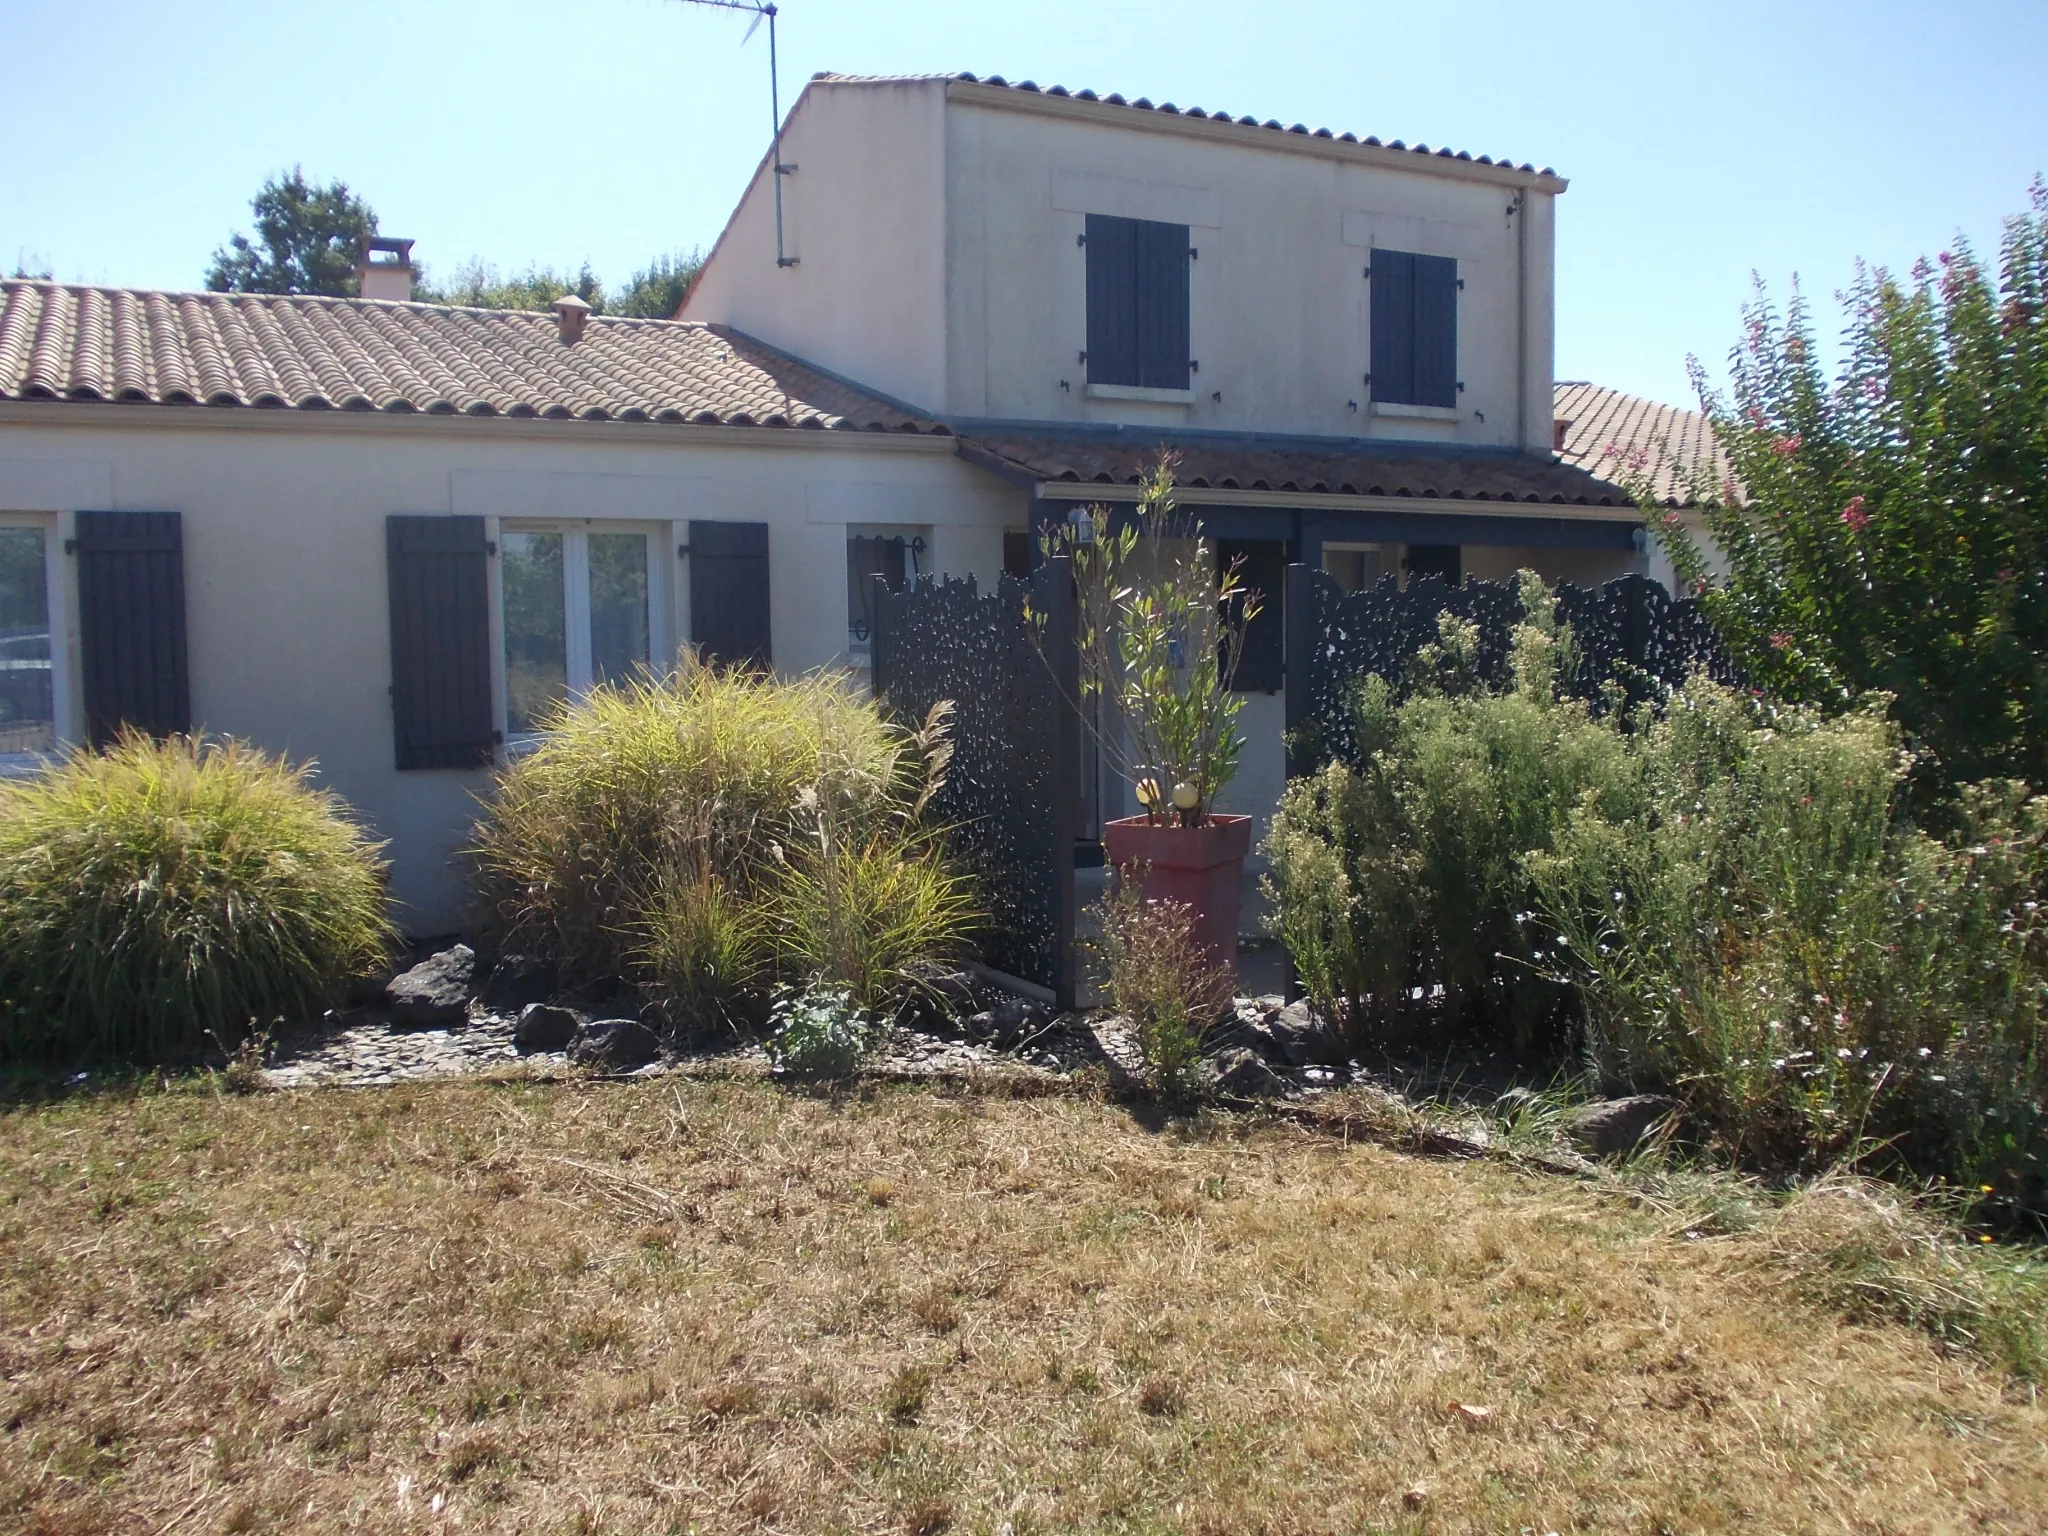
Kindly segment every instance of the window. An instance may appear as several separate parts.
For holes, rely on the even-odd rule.
[[[57,747],[55,664],[49,570],[50,529],[42,524],[0,522],[0,768],[26,764],[34,754],[50,754]]]
[[[1454,409],[1457,403],[1457,276],[1455,259],[1375,248],[1370,267],[1370,390],[1373,403]]]
[[[1086,216],[1087,364],[1089,384],[1179,390],[1190,388],[1190,248],[1188,226],[1092,214]]]
[[[880,574],[894,590],[925,572],[927,541],[920,530],[869,529],[848,532],[848,611],[849,655],[862,663],[870,656],[874,622],[872,578]]]
[[[526,527],[505,529],[499,542],[507,735],[533,734],[554,704],[599,684],[621,682],[652,662],[649,538],[644,532]]]

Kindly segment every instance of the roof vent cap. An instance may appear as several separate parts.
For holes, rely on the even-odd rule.
[[[573,344],[581,339],[593,306],[573,293],[566,293],[556,299],[553,306],[557,314],[559,337],[564,344]]]

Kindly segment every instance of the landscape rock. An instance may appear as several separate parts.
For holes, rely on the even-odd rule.
[[[1227,1047],[1216,1056],[1211,1066],[1213,1085],[1219,1093],[1246,1098],[1272,1098],[1286,1096],[1289,1083],[1258,1053],[1244,1046]]]
[[[1321,1065],[1340,1065],[1349,1059],[1345,1043],[1329,1023],[1313,1012],[1306,1000],[1300,1000],[1263,1017],[1259,1022],[1246,1025],[1245,1032],[1248,1038],[1270,1058],[1290,1066]]]
[[[576,1015],[568,1009],[541,1003],[532,1003],[522,1009],[513,1033],[513,1044],[521,1055],[566,1050],[577,1036],[580,1025]]]
[[[558,988],[558,969],[544,957],[528,954],[514,953],[501,956],[480,991],[480,1001],[494,1012],[515,1013],[531,1005],[547,1001]]]
[[[582,1027],[568,1049],[571,1061],[583,1066],[611,1070],[629,1070],[652,1062],[659,1053],[660,1042],[654,1031],[637,1019],[614,1018],[592,1021]]]
[[[468,945],[457,944],[393,978],[385,989],[385,1000],[390,1008],[394,1027],[405,1029],[442,1028],[467,1022],[469,993],[475,966],[475,955]]]
[[[972,1038],[989,1042],[1002,1049],[1012,1049],[1045,1028],[1051,1021],[1051,1011],[1043,1004],[1030,999],[1014,996],[1005,999],[992,1008],[973,1015],[965,1021],[965,1029]]]
[[[1566,1123],[1570,1137],[1583,1151],[1596,1156],[1625,1155],[1634,1151],[1647,1133],[1681,1108],[1677,1100],[1658,1095],[1640,1095],[1590,1104],[1570,1114]]]

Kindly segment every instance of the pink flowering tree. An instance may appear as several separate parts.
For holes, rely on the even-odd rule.
[[[1728,572],[1712,582],[1704,553],[1678,519],[1644,498],[1645,516],[1685,582],[1702,592],[1720,638],[1755,683],[1778,697],[1840,707],[1873,690],[1893,694],[1896,714],[1923,758],[1926,784],[1937,791],[1961,781],[2012,776],[2048,788],[2048,188],[2035,182],[2030,213],[2008,220],[1995,275],[1961,245],[1899,279],[1882,269],[1859,270],[1848,299],[1847,357],[1837,378],[1827,379],[1815,355],[1810,309],[1795,290],[1781,313],[1761,290],[1748,310],[1727,393],[1711,389],[1696,362],[1693,380],[1734,473],[1703,472],[1693,491]]]

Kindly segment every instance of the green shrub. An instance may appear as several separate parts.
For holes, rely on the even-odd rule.
[[[1445,614],[1438,642],[1417,656],[1402,700],[1387,679],[1366,677],[1354,692],[1353,707],[1362,760],[1355,769],[1338,763],[1290,785],[1265,844],[1278,927],[1309,997],[1329,1016],[1345,1019],[1359,1041],[1411,1026],[1421,1014],[1410,994],[1442,986],[1451,1018],[1486,1031],[1504,1030],[1524,1046],[1564,999],[1538,972],[1537,943],[1526,918],[1533,895],[1522,859],[1532,849],[1547,847],[1571,808],[1587,795],[1624,809],[1638,800],[1623,730],[1556,692],[1572,666],[1571,643],[1541,582],[1524,573],[1525,621],[1513,635],[1511,689],[1489,694],[1476,683],[1476,630]]]
[[[1992,1185],[2004,1198],[2031,1199],[2038,1192],[2048,1083],[2041,1023],[2048,996],[2048,941],[2036,899],[2047,875],[2048,806],[2013,784],[1965,787],[1968,841],[1948,845],[1917,830],[1904,818],[1911,763],[1880,703],[1829,719],[1815,709],[1770,706],[1698,679],[1631,746],[1644,771],[1645,806],[1623,818],[1582,803],[1550,847],[1528,857],[1543,918],[1559,936],[1558,969],[1582,988],[1591,1057],[1611,1085],[1676,1090],[1737,1155],[1760,1166],[1817,1168],[1874,1146],[1921,1172]]]
[[[849,987],[813,985],[802,990],[788,989],[776,1001],[770,1018],[774,1029],[767,1046],[772,1062],[796,1076],[819,1079],[850,1077],[871,1048],[875,1032],[870,1018],[857,1006]]]
[[[780,680],[686,662],[674,676],[603,688],[557,709],[539,748],[502,769],[479,832],[477,856],[483,893],[507,946],[549,954],[572,983],[628,978],[648,986],[690,1016],[733,1013],[775,984],[820,976],[849,985],[861,1006],[878,1008],[908,986],[920,963],[957,951],[973,914],[924,814],[949,759],[943,708],[917,732],[894,727],[840,675]]]
[[[1187,904],[1169,899],[1145,900],[1136,881],[1122,883],[1098,904],[1102,935],[1097,946],[1104,965],[1106,994],[1115,1010],[1129,1020],[1135,1032],[1142,1059],[1155,1090],[1183,1097],[1201,1088],[1199,1072],[1205,1040],[1233,1002],[1233,978],[1197,940],[1194,913]]]
[[[1761,292],[1745,313],[1745,338],[1730,356],[1731,390],[1722,396],[1695,370],[1704,413],[1733,473],[1702,465],[1691,491],[1726,574],[1712,571],[1704,544],[1644,487],[1644,510],[1683,579],[1699,584],[1715,631],[1744,674],[1775,697],[1838,710],[1867,692],[1884,691],[1919,754],[1915,775],[1927,798],[1947,799],[1957,783],[2011,775],[2048,785],[2048,565],[2041,557],[2048,516],[2048,184],[2036,181],[2030,210],[2007,221],[1995,272],[1961,243],[1904,276],[1860,267],[1848,293],[1840,372],[1830,380],[1809,307],[1795,290],[1781,314]]]
[[[311,787],[308,767],[295,768],[243,744],[174,738],[161,743],[131,733],[103,753],[77,753],[27,779],[0,784],[0,1048],[17,1057],[189,1058],[213,1044],[229,1049],[252,1031],[317,1013],[343,980],[377,964],[390,942],[378,849],[332,794]]]
[[[1313,1002],[1370,1036],[1444,1011],[1508,1040],[1548,1012],[1581,1025],[1590,1064],[1609,1089],[1671,1091],[1727,1150],[1754,1167],[1813,1170],[1856,1155],[1980,1186],[2005,1203],[2043,1205],[2048,1143],[2048,1070],[2041,1023],[2048,1006],[2048,803],[2012,782],[1963,786],[1942,821],[1961,835],[1938,840],[1910,821],[1913,763],[1880,701],[1832,716],[1814,707],[1773,705],[1697,677],[1652,711],[1597,716],[1555,690],[1570,644],[1535,591],[1524,591],[1529,619],[1515,636],[1515,684],[1497,695],[1472,691],[1459,658],[1470,638],[1451,621],[1398,702],[1387,682],[1369,678],[1355,699],[1363,761],[1291,784],[1267,843],[1277,924]]]

